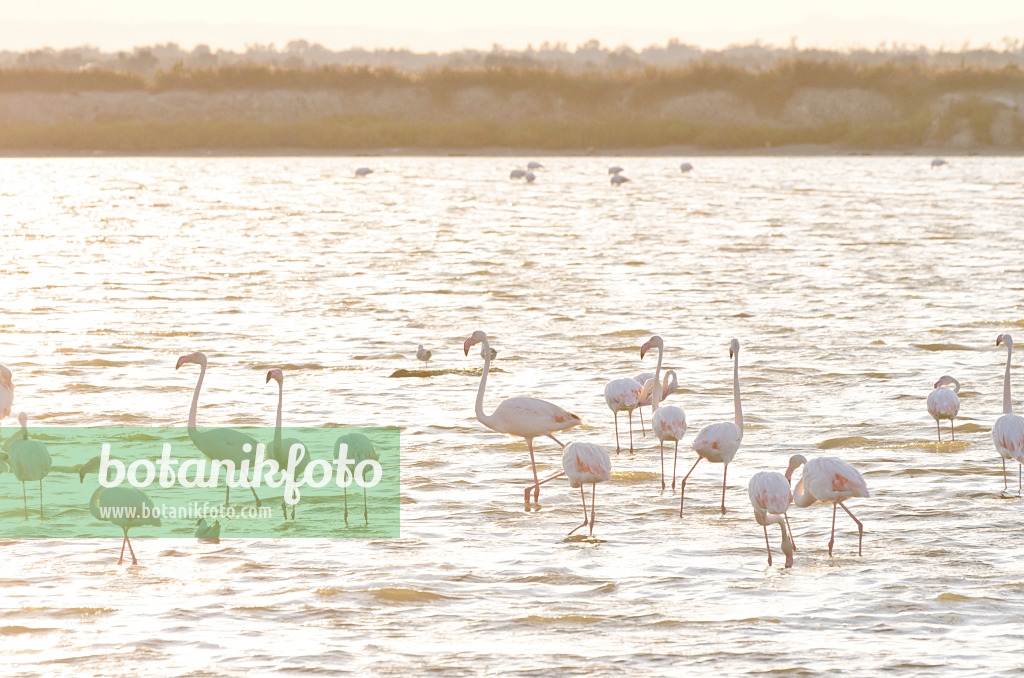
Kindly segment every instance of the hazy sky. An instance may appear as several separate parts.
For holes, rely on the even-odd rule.
[[[301,38],[336,49],[357,45],[365,47],[409,47],[416,50],[450,50],[465,47],[488,48],[495,42],[514,48],[549,41],[566,41],[571,48],[590,37],[612,46],[625,43],[640,47],[674,38],[712,48],[759,39],[785,45],[795,35],[800,46],[842,47],[856,44],[873,47],[881,41],[903,41],[938,46],[960,47],[967,40],[976,45],[988,42],[1001,47],[1004,35],[1024,38],[1024,4],[1018,0],[974,0],[967,2],[908,0],[858,0],[841,4],[816,0],[613,0],[174,0],[170,2],[148,2],[137,0],[35,0],[4,7],[0,31],[0,49],[24,50],[46,46],[63,47],[90,44],[108,51],[173,40],[187,49],[201,42],[216,48],[242,49],[247,44],[272,42],[280,47],[290,40]]]

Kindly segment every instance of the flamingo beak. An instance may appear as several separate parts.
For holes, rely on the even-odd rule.
[[[640,355],[641,359],[643,359],[646,353],[650,348],[650,341],[646,341],[642,346],[640,351]]]
[[[86,472],[84,464],[83,464],[78,473],[80,480],[80,484],[84,484],[84,478],[86,474]]]
[[[732,349],[729,350],[729,355],[730,359],[734,357],[734,353]]]
[[[467,357],[468,353],[473,344],[473,338],[471,335],[464,343],[464,352]]]
[[[266,382],[264,383],[269,383],[272,378],[272,369],[270,372],[269,370],[266,376]]]
[[[180,356],[176,363],[175,370],[179,369],[182,365],[189,361],[187,360],[188,356],[187,356]]]
[[[793,471],[792,469],[787,469],[785,476],[786,480],[791,483],[791,479]]]

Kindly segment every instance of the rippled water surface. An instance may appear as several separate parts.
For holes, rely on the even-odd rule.
[[[1021,620],[1024,609],[1024,504],[1000,495],[1003,480],[989,430],[1000,411],[1005,350],[993,344],[998,332],[1024,333],[1024,159],[972,157],[932,171],[927,158],[704,158],[685,176],[672,158],[549,158],[533,186],[507,180],[514,161],[490,158],[379,158],[366,181],[352,178],[357,161],[343,158],[77,159],[5,160],[0,171],[0,360],[15,372],[15,412],[26,411],[37,425],[183,425],[197,373],[173,368],[177,356],[202,349],[211,361],[199,409],[199,425],[272,425],[277,391],[263,382],[268,367],[284,368],[286,424],[399,425],[402,433],[402,538],[391,540],[225,540],[218,547],[187,540],[135,540],[139,566],[117,566],[117,528],[108,540],[0,540],[0,642],[7,675],[124,675],[215,676],[347,674],[708,675],[1022,675]],[[579,496],[562,479],[543,487],[539,505],[524,506],[521,493],[530,473],[526,443],[487,430],[473,418],[480,356],[463,356],[462,341],[481,328],[498,351],[484,403],[489,412],[504,398],[531,394],[580,414],[585,424],[560,439],[597,442],[614,452],[613,420],[602,395],[605,382],[654,368],[638,347],[655,332],[665,338],[665,365],[678,371],[682,388],[668,402],[684,407],[690,427],[679,456],[684,470],[695,458],[688,445],[700,426],[732,418],[730,338],[738,337],[746,436],[727,477],[727,515],[719,516],[722,466],[702,463],[691,476],[682,520],[678,492],[660,490],[657,446],[635,420],[637,454],[613,456],[613,479],[598,486],[595,539],[564,537],[580,520]],[[835,557],[828,557],[830,506],[790,510],[798,552],[790,571],[767,563],[762,529],[753,521],[745,486],[755,471],[782,470],[793,453],[840,456],[862,472],[873,496],[847,502],[866,527],[863,557],[856,556],[856,526],[839,512]],[[924,401],[935,379],[948,372],[963,382],[956,443],[938,443]],[[560,469],[560,450],[544,438],[536,450],[541,473]],[[416,370],[419,343],[435,350],[428,372],[390,379],[397,369]],[[623,164],[633,183],[610,187],[605,169]],[[21,493],[13,476],[4,474],[0,492]]]

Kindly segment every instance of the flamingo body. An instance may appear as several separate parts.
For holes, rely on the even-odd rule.
[[[581,442],[574,442],[569,444],[564,448],[562,461],[563,470],[573,488],[580,487],[585,520],[578,526],[568,533],[570,535],[579,529],[589,525],[589,532],[592,536],[595,518],[596,484],[610,479],[611,471],[611,463],[609,455],[600,445]],[[583,485],[592,484],[592,501],[589,516],[588,516]]]
[[[611,166],[608,170],[608,175],[616,175],[625,170],[621,166]]]
[[[610,183],[615,186],[618,186],[631,181],[629,178],[624,175],[620,174],[614,174],[611,178]]]
[[[364,177],[374,172],[373,168],[365,167],[359,167],[355,172],[356,177]]]
[[[13,404],[14,389],[12,379],[12,372],[6,366],[0,365],[0,420],[10,415]]]
[[[510,172],[509,179],[521,179],[525,177],[526,171],[521,169],[514,169]]]
[[[955,436],[953,422],[958,414],[960,405],[958,395],[960,385],[958,381],[951,376],[945,375],[936,382],[933,390],[928,396],[926,402],[927,411],[936,421],[939,439],[941,443],[941,430],[939,426],[940,419],[948,419],[951,423],[951,435]],[[946,385],[954,385],[952,390],[945,388]]]
[[[692,164],[688,162],[684,162],[680,164],[680,169],[682,173],[686,173],[690,171],[694,168]]]
[[[1009,334],[1000,334],[996,340],[996,346],[1003,344],[1007,350],[1007,355],[1003,388],[1003,414],[996,421],[992,430],[993,441],[997,451],[1002,459],[1004,482],[1004,493],[1007,489],[1007,483],[1005,463],[1006,459],[1016,460],[1019,464],[1019,481],[1018,496],[1021,491],[1021,468],[1024,468],[1024,419],[1012,412],[1011,383],[1010,377],[1013,341]]]
[[[527,171],[524,175],[524,180],[528,183],[532,183],[536,180],[536,176],[532,171]]]
[[[369,460],[379,461],[380,457],[371,440],[363,434],[354,432],[339,437],[334,443],[334,457],[337,458],[340,447],[343,444],[347,446],[346,458],[353,460],[352,469],[353,474],[355,469],[361,462]],[[348,523],[347,490],[347,485],[344,485],[344,519],[347,526]],[[364,521],[368,526],[368,511],[366,489],[363,485],[364,503]],[[365,467],[363,471],[364,479],[366,472]]]
[[[7,463],[18,481],[22,481],[25,515],[28,519],[27,496],[24,482],[39,482],[40,500],[40,518],[43,517],[42,479],[48,475],[52,465],[51,456],[45,444],[40,441],[29,438],[26,413],[21,413],[18,418],[22,430],[4,443],[8,458]]]
[[[527,168],[531,170],[533,170],[543,168],[542,164],[536,161],[531,161],[527,163]]]
[[[785,567],[793,567],[793,547],[788,528],[787,512],[792,498],[789,481],[780,472],[757,472],[752,478],[748,486],[748,495],[753,509],[756,522],[764,527],[766,546],[768,553],[768,565],[772,564],[771,550],[767,534],[767,526],[771,524],[779,524],[782,531],[782,549],[786,557]]]
[[[126,543],[132,556],[132,565],[138,564],[131,546],[128,531],[132,528],[146,525],[161,526],[161,518],[153,516],[154,503],[144,492],[132,486],[122,485],[108,488],[101,485],[94,492],[89,503],[90,513],[98,520],[110,522],[122,528],[124,536],[118,565],[122,564],[124,547]],[[149,517],[142,517],[144,508],[148,508]]]
[[[794,470],[803,463],[804,467],[802,476],[793,493],[793,502],[797,507],[805,508],[817,502],[833,503],[832,532],[829,543],[829,553],[831,557],[834,538],[836,508],[841,505],[858,526],[858,556],[862,553],[863,525],[842,502],[853,497],[869,497],[870,493],[862,476],[853,466],[843,460],[832,457],[819,457],[808,461],[801,455],[793,455],[785,478],[790,479]]]
[[[642,395],[642,387],[633,378],[618,378],[607,383],[604,390],[606,404],[613,413],[615,423],[616,439],[616,453],[618,454],[620,450],[618,439],[617,420],[618,413],[624,411],[628,413],[629,417],[630,441],[630,453],[633,453],[631,416],[633,411],[639,406]]]

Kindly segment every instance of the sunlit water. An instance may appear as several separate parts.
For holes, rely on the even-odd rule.
[[[0,171],[0,233],[3,253],[0,357],[15,373],[15,407],[39,425],[180,425],[185,422],[197,371],[173,369],[178,355],[202,349],[211,360],[199,412],[199,425],[272,425],[277,390],[263,381],[269,366],[285,368],[285,424],[397,425],[402,429],[403,537],[395,540],[230,540],[214,547],[189,540],[135,540],[138,567],[115,565],[121,539],[112,525],[110,540],[1,541],[0,643],[7,675],[156,675],[363,674],[706,675],[1020,675],[1024,571],[1024,504],[1001,495],[1003,480],[989,430],[1000,411],[1004,350],[993,345],[998,332],[1024,333],[1024,159],[963,157],[933,171],[927,158],[857,158],[701,158],[685,177],[671,158],[547,158],[534,186],[507,180],[515,161],[489,158],[380,158],[365,181],[351,176],[361,161],[329,158],[5,160]],[[586,422],[561,439],[598,442],[614,453],[612,418],[601,395],[607,380],[653,369],[654,356],[639,360],[639,345],[656,332],[666,340],[665,366],[678,370],[682,389],[668,401],[685,408],[690,428],[680,452],[681,472],[695,459],[688,445],[701,425],[732,419],[730,338],[738,337],[746,437],[728,475],[726,516],[719,515],[722,466],[701,463],[688,484],[684,518],[678,518],[678,493],[660,490],[657,446],[634,419],[637,454],[613,456],[613,479],[599,486],[594,540],[564,537],[581,519],[579,496],[563,479],[543,487],[538,506],[524,507],[521,490],[531,476],[525,442],[488,431],[473,418],[480,356],[463,356],[462,343],[475,329],[485,329],[498,352],[484,404],[489,412],[505,397],[530,394],[564,406]],[[863,472],[873,496],[847,502],[866,527],[863,557],[856,557],[856,526],[840,511],[834,557],[827,556],[831,506],[790,510],[797,548],[795,568],[782,570],[777,527],[771,531],[776,567],[768,568],[762,531],[752,517],[745,486],[755,471],[780,469],[796,453],[840,456]],[[938,444],[924,401],[934,381],[947,372],[964,383],[956,443]],[[428,376],[388,378],[397,369],[417,370],[416,345],[434,349]],[[536,444],[542,474],[560,468],[560,450],[546,438]],[[610,187],[606,167],[623,164],[633,183]],[[21,493],[13,476],[4,474],[0,492]]]

